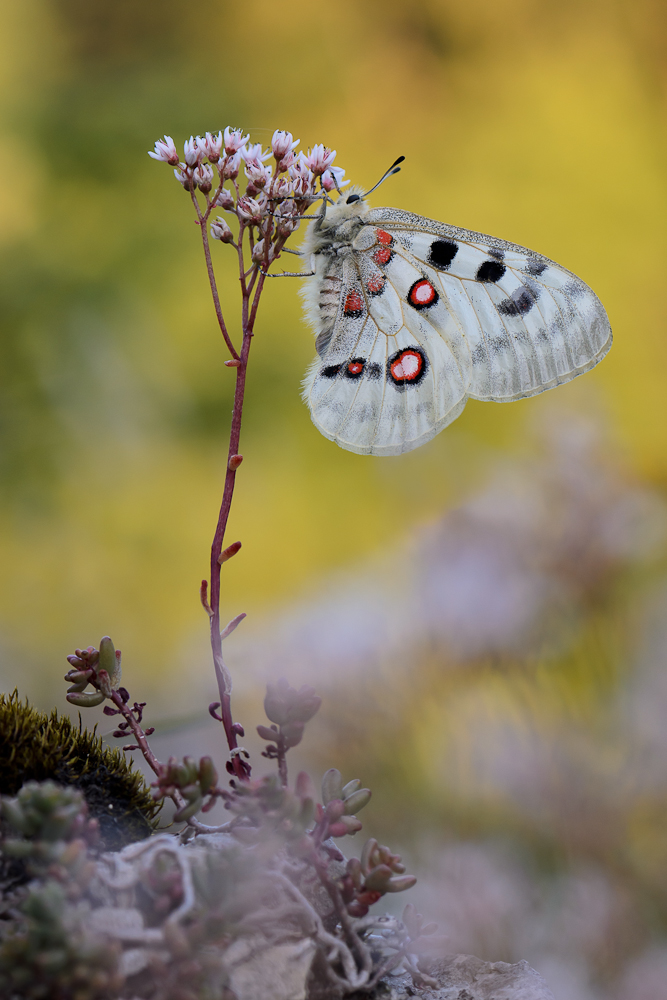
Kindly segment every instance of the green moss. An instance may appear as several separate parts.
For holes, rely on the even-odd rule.
[[[18,692],[0,696],[0,794],[14,796],[27,781],[42,781],[50,779],[65,786],[78,788],[85,796],[91,816],[99,820],[102,843],[106,850],[117,850],[127,843],[145,838],[151,834],[159,808],[142,776],[132,768],[120,750],[105,748],[97,734],[75,726],[69,718],[59,716],[55,709],[49,716],[18,700]]]

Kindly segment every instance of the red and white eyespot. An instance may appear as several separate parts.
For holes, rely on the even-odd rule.
[[[418,279],[411,287],[408,293],[407,300],[415,309],[419,310],[427,308],[433,305],[437,302],[439,297],[437,292],[433,285],[426,279]]]
[[[387,369],[388,379],[398,387],[418,384],[423,377],[428,367],[427,357],[419,347],[411,347],[398,352],[389,359]]]

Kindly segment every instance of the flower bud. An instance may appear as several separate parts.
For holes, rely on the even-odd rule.
[[[254,246],[251,255],[253,262],[258,264],[263,263],[265,254],[265,242],[263,238],[257,242]]]
[[[234,153],[236,154],[226,156],[222,162],[222,175],[225,180],[233,180],[237,178],[239,173],[241,161],[241,153]]]
[[[165,162],[173,166],[177,165],[179,161],[179,157],[174,144],[173,139],[169,136],[165,135],[163,140],[159,140],[155,142],[155,147],[153,152],[149,151],[148,155],[157,160]]]
[[[179,168],[174,168],[174,174],[176,178],[186,191],[192,191],[192,179],[189,173]]]
[[[193,183],[205,194],[211,191],[214,173],[211,166],[207,164],[202,164],[193,171]]]
[[[341,798],[345,799],[349,796],[359,788],[361,784],[361,779],[353,779],[347,783],[343,786],[342,791]]]
[[[187,165],[192,168],[198,166],[202,159],[202,152],[198,146],[196,141],[192,135],[184,144],[184,158]]]
[[[281,726],[281,731],[284,741],[285,748],[293,747],[299,744],[302,739],[305,726],[302,722],[293,721]]]
[[[246,196],[241,197],[238,202],[237,209],[239,217],[252,225],[260,223],[266,214],[266,197],[263,195],[258,199]]]
[[[290,718],[304,723],[308,721],[316,714],[320,707],[322,702],[321,698],[315,693],[314,689],[304,684],[298,692],[290,713]]]
[[[220,217],[216,217],[210,226],[211,237],[224,243],[229,243],[233,241],[233,233],[226,221]]]
[[[270,741],[276,741],[278,737],[278,733],[277,729],[271,729],[263,725],[257,725],[257,731],[260,737],[265,740]]]
[[[293,152],[290,151],[285,154],[285,156],[278,161],[276,167],[276,173],[280,173],[287,172],[294,163],[295,161],[295,157]]]
[[[215,205],[226,210],[233,210],[235,206],[234,198],[228,189],[223,188],[220,192],[215,202]]]

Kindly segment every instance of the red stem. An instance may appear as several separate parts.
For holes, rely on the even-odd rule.
[[[227,330],[222,311],[213,267],[207,229],[207,222],[212,206],[209,206],[205,214],[202,214],[194,189],[191,189],[191,196],[197,215],[197,223],[200,227],[207,271],[217,318],[219,326],[228,348],[234,359],[238,360],[239,356],[232,342]]]

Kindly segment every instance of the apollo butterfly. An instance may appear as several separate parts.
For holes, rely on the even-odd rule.
[[[317,356],[304,381],[304,396],[317,429],[342,447],[360,454],[397,455],[422,445],[459,416],[468,399],[508,401],[539,394],[590,370],[605,356],[612,343],[611,327],[601,302],[581,279],[546,257],[511,243],[392,208],[371,209],[360,191],[352,189],[310,224],[303,249],[312,259],[313,277],[304,290],[306,313],[315,330]]]

